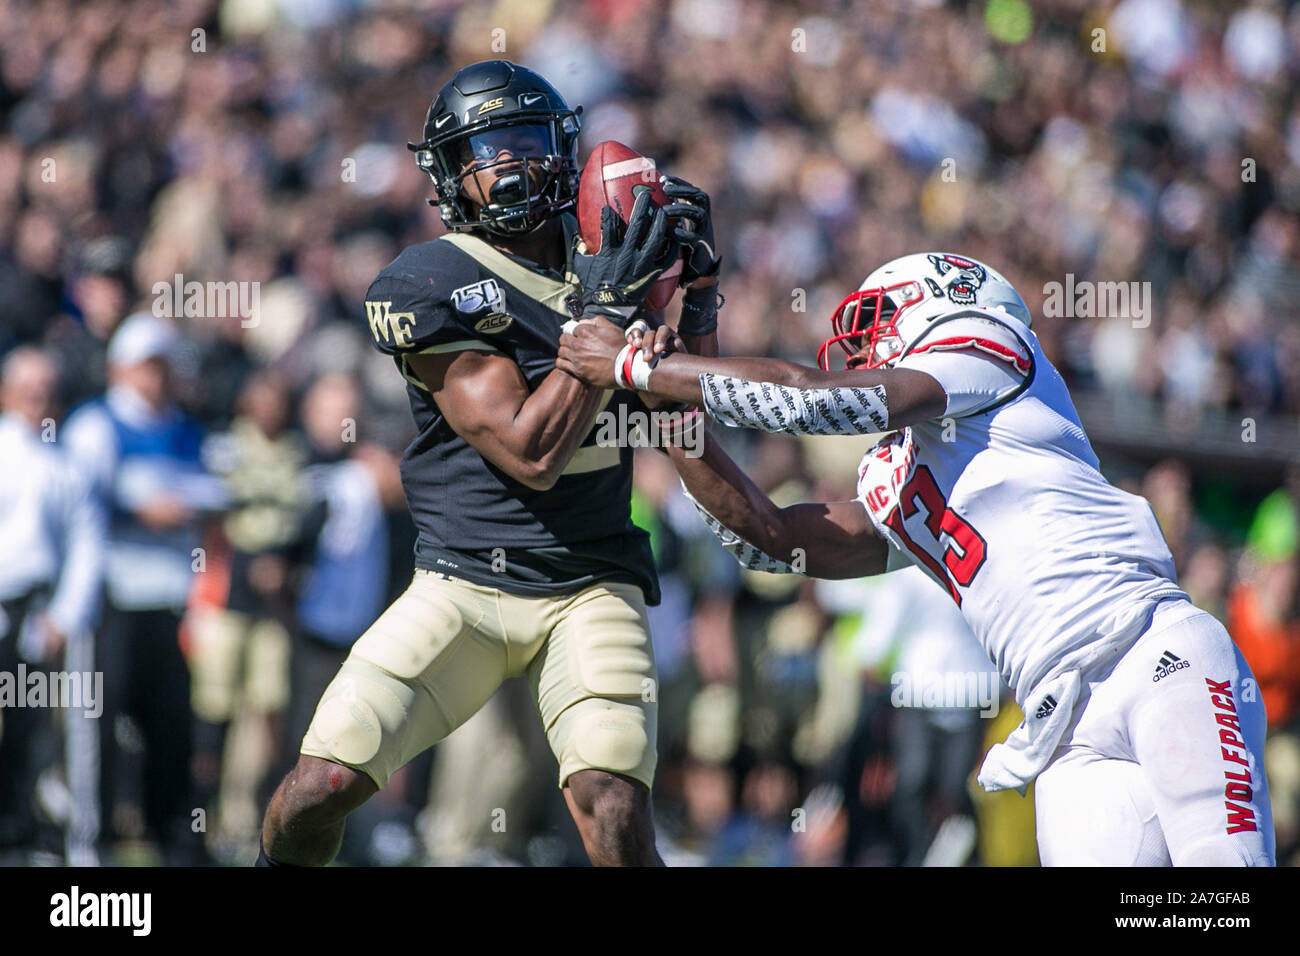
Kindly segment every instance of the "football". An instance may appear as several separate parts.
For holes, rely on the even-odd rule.
[[[603,206],[612,205],[626,224],[635,199],[634,188],[648,185],[652,191],[652,201],[656,207],[667,204],[668,200],[659,181],[659,173],[653,160],[616,141],[609,140],[600,143],[592,150],[581,175],[577,204],[580,234],[590,253],[599,251],[601,239],[600,223]],[[646,299],[646,307],[661,311],[670,303],[678,288],[682,264],[679,256],[658,280]]]

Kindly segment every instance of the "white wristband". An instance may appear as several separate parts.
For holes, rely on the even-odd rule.
[[[614,365],[614,381],[619,388],[644,391],[648,389],[649,379],[654,363],[658,361],[658,356],[651,362],[647,362],[642,353],[641,346],[627,345],[617,354]]]
[[[630,379],[634,353],[639,352],[639,347],[630,344],[623,347],[615,357],[613,378],[618,387],[631,390],[635,387]]]
[[[630,377],[633,384],[638,391],[648,391],[650,375],[658,358],[657,354],[652,362],[647,362],[642,351],[638,348],[633,360]]]

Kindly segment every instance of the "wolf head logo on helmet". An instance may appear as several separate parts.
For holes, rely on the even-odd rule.
[[[948,298],[955,303],[962,305],[975,305],[978,290],[985,280],[987,273],[983,266],[959,256],[948,254],[927,254],[927,258],[941,277],[941,281],[937,284],[941,290],[946,285]],[[942,295],[942,291],[938,291],[935,296]]]
[[[505,60],[487,60],[460,69],[438,93],[428,111],[421,143],[408,143],[418,166],[430,176],[438,195],[429,202],[438,206],[444,223],[453,230],[481,229],[497,235],[517,235],[531,231],[553,216],[574,206],[578,183],[576,152],[582,108],[571,109],[556,89],[536,72]]]
[[[869,275],[858,290],[844,299],[830,318],[834,334],[818,350],[818,364],[824,369],[830,369],[830,347],[838,344],[846,353],[846,368],[869,368],[891,367],[916,344],[932,323],[941,316],[965,309],[1000,311],[1028,326],[1032,323],[1029,310],[1013,286],[1001,274],[975,259],[950,253],[911,254],[889,261]]]

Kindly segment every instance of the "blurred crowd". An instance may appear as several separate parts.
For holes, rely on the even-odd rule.
[[[370,280],[403,247],[444,231],[405,143],[418,137],[430,98],[459,65],[500,55],[536,68],[585,111],[580,159],[599,140],[625,141],[711,193],[723,259],[722,351],[812,360],[834,306],[882,261],[937,247],[981,258],[1003,271],[1027,300],[1044,347],[1077,392],[1150,399],[1184,418],[1228,412],[1296,426],[1300,408],[1300,5],[1292,2],[825,0],[274,0],[11,0],[0,8],[0,496],[67,488],[41,526],[51,554],[13,554],[30,521],[0,513],[0,670],[92,666],[104,672],[104,712],[89,731],[73,712],[0,711],[0,863],[52,857],[109,862],[250,862],[264,802],[292,759],[320,692],[356,637],[410,578],[413,538],[395,466],[413,431],[402,379],[369,344],[361,302]],[[1032,800],[972,790],[969,770],[1020,718],[1009,699],[991,720],[968,708],[895,705],[893,677],[924,639],[902,584],[827,585],[741,572],[702,529],[665,459],[647,451],[637,459],[634,518],[652,533],[665,591],[651,619],[662,684],[657,819],[666,861],[726,864],[1034,863]],[[1253,668],[1270,716],[1268,763],[1281,860],[1296,860],[1300,816],[1300,467],[1274,476],[1268,497],[1172,458],[1148,469],[1114,461],[1117,480],[1151,500],[1193,599],[1225,621]],[[553,863],[582,861],[525,688],[509,684],[462,731],[414,762],[351,820],[341,859],[354,863]],[[738,458],[778,500],[851,491],[858,443],[727,434]],[[1044,308],[1051,283],[1150,282],[1149,317]],[[174,309],[186,283],[243,283],[259,292],[252,312]]]

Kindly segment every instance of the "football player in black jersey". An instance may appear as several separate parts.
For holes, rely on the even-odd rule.
[[[559,768],[559,782],[593,864],[658,865],[649,799],[656,759],[656,676],[644,606],[660,600],[648,535],[629,519],[632,447],[597,443],[597,414],[644,408],[634,391],[593,388],[554,367],[561,330],[579,317],[602,316],[628,329],[653,282],[678,254],[683,255],[683,339],[694,352],[716,355],[716,258],[706,194],[679,179],[664,180],[672,204],[657,211],[639,197],[624,230],[613,209],[604,209],[601,252],[587,256],[570,211],[576,201],[579,116],[544,78],[516,64],[494,59],[463,68],[442,89],[428,111],[423,141],[410,146],[435,185],[441,216],[451,233],[405,249],[374,281],[364,302],[369,331],[405,378],[418,433],[401,462],[404,489],[418,532],[415,575],[408,590],[362,635],[319,704],[296,766],[277,790],[265,817],[259,865],[324,865],[338,852],[345,816],[386,784],[393,772],[471,717],[509,676],[527,676]]]

